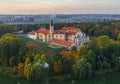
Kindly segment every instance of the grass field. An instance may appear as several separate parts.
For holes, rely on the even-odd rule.
[[[68,50],[68,49],[60,46],[47,43],[44,43],[37,40],[35,40],[28,38],[22,38],[25,40],[26,44],[31,43],[35,44],[37,47],[37,49],[46,53],[47,58],[50,58],[58,53],[63,50]]]

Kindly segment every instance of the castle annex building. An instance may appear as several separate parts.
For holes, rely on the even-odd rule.
[[[49,43],[58,45],[70,48],[73,46],[76,46],[78,48],[84,43],[89,42],[89,36],[86,36],[86,34],[82,33],[80,29],[79,28],[69,27],[63,27],[59,30],[55,30],[53,22],[53,20],[51,20],[50,27],[50,29],[41,28],[36,31],[30,32],[28,33],[28,37],[36,40],[40,40],[40,41]]]

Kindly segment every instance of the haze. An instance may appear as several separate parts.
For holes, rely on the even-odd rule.
[[[0,0],[0,14],[120,14],[120,0]]]

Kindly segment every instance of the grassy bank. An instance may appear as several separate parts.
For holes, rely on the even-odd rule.
[[[24,41],[25,39],[26,44],[32,43],[36,45],[38,50],[45,52],[48,59],[52,59],[50,58],[55,55],[61,51],[64,50],[62,51],[67,50],[69,50],[67,48],[55,45],[47,43],[40,42],[39,40],[34,40],[29,38],[23,37]]]

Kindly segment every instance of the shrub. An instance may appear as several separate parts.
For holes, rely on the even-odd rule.
[[[15,66],[15,57],[12,56],[9,60],[9,64],[11,67]]]

